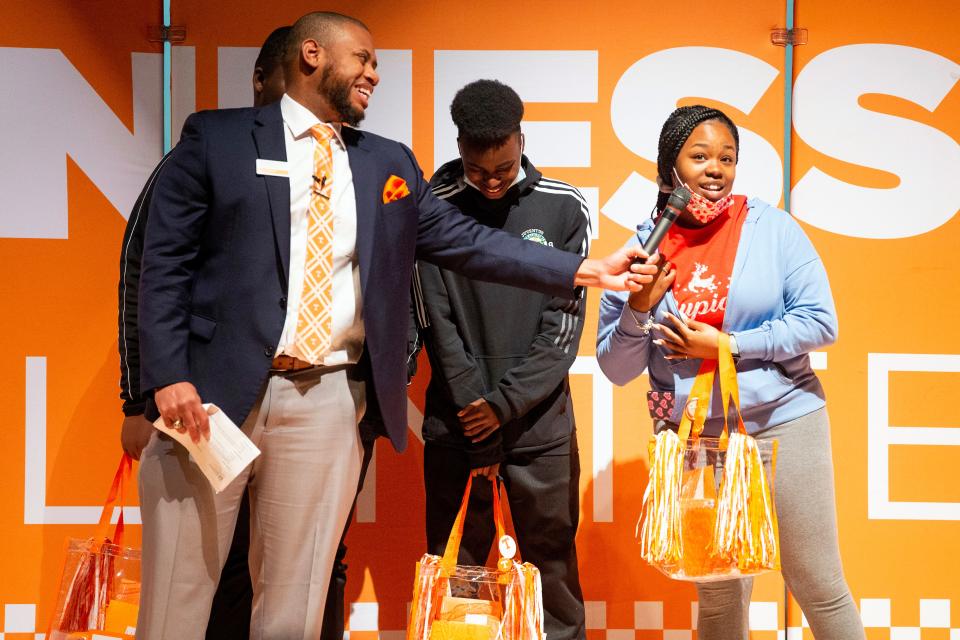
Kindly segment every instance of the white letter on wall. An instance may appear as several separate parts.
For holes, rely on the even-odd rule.
[[[931,446],[960,446],[960,428],[895,426],[889,425],[889,372],[895,371],[939,372],[952,373],[960,372],[960,355],[948,354],[903,354],[869,353],[868,361],[868,518],[873,519],[922,520],[960,520],[960,502],[911,502],[890,500],[889,479],[889,447],[896,445]]]
[[[590,375],[592,382],[592,442],[593,454],[592,467],[593,489],[593,522],[613,522],[613,470],[614,466],[613,435],[614,422],[613,417],[613,385],[601,371],[594,356],[578,356],[570,369],[570,375]]]
[[[132,59],[134,106],[134,133],[130,132],[61,51],[56,49],[0,48],[0,82],[5,88],[0,94],[0,134],[5,150],[0,156],[0,193],[4,193],[4,205],[0,213],[0,237],[29,238],[67,238],[68,231],[66,155],[71,157],[123,216],[127,216],[146,179],[161,155],[161,57],[156,54],[134,53]]]
[[[944,187],[944,176],[955,176],[960,169],[960,145],[940,130],[909,120],[864,109],[857,102],[862,94],[877,93],[905,98],[933,112],[960,78],[960,65],[931,52],[911,47],[882,44],[864,44],[839,47],[820,54],[806,65],[796,80],[794,99],[794,126],[798,135],[817,151],[853,164],[889,171],[901,179],[898,187],[886,189],[861,187],[831,177],[814,166],[794,186],[792,208],[797,218],[829,232],[862,238],[900,238],[923,234],[949,221],[960,207],[960,191]]]

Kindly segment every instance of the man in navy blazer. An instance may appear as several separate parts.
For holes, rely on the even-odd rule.
[[[142,388],[155,391],[147,414],[198,439],[208,436],[209,420],[201,403],[216,403],[260,448],[262,453],[227,489],[216,495],[182,448],[166,436],[154,438],[142,454],[140,476],[143,529],[143,583],[137,638],[201,638],[243,491],[249,491],[252,512],[251,567],[254,592],[251,638],[318,638],[331,564],[356,488],[361,454],[356,425],[368,402],[378,405],[387,432],[397,451],[406,448],[406,354],[410,277],[415,257],[473,277],[573,298],[576,285],[638,290],[656,270],[655,264],[630,265],[644,254],[635,248],[596,261],[542,246],[478,224],[433,196],[411,151],[402,144],[356,129],[378,80],[375,51],[369,30],[356,19],[332,13],[311,13],[297,21],[290,35],[286,70],[287,93],[280,102],[262,108],[200,112],[187,119],[181,139],[157,179],[146,236],[141,279],[140,320]],[[334,286],[333,293],[334,335],[328,352],[312,362],[292,346],[302,286],[309,192],[328,178],[314,175],[312,129],[331,127]],[[387,202],[385,186],[402,179],[410,195]]]

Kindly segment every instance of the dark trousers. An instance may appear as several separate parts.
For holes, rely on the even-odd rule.
[[[558,447],[557,452],[507,453],[499,471],[506,489],[520,553],[523,560],[537,566],[541,573],[547,640],[584,640],[585,626],[583,597],[579,579],[575,540],[579,517],[579,456],[574,432],[569,445]],[[470,469],[466,453],[457,449],[427,443],[424,452],[426,503],[426,530],[429,553],[442,555],[459,508]],[[491,484],[484,479],[475,479],[459,554],[459,564],[484,565],[495,539]]]
[[[234,537],[213,602],[205,640],[243,640],[248,638],[253,596],[248,563],[250,511],[248,498],[245,494],[242,501],[235,529]],[[342,640],[345,626],[344,605],[347,566],[344,561],[347,550],[345,540],[350,523],[353,518],[352,513],[344,529],[336,555],[326,602],[321,636],[322,640]],[[376,435],[367,435],[361,429],[363,457],[357,493],[362,489],[366,473],[372,458]]]

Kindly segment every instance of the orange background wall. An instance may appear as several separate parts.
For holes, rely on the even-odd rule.
[[[927,233],[891,239],[855,237],[804,224],[827,266],[840,318],[840,340],[826,351],[826,368],[819,372],[827,391],[832,420],[841,546],[848,580],[868,624],[868,638],[960,639],[960,485],[954,471],[960,423],[954,398],[960,370],[960,339],[953,325],[959,310],[956,260],[960,222],[954,215]],[[46,186],[67,192],[68,232],[62,238],[1,237],[0,327],[0,530],[6,551],[0,559],[0,631],[7,638],[33,637],[26,620],[42,631],[50,611],[65,537],[90,533],[91,525],[54,523],[83,521],[91,512],[55,510],[101,503],[120,452],[116,333],[118,262],[125,217],[71,153],[64,153],[65,181]],[[755,56],[781,72],[748,114],[705,95],[683,96],[679,102],[716,104],[783,154],[783,49],[770,44],[770,29],[785,24],[782,2],[536,2],[518,3],[337,1],[321,7],[298,0],[286,3],[173,1],[173,24],[187,26],[187,45],[196,48],[196,108],[216,108],[218,47],[257,47],[269,31],[317,7],[357,15],[371,27],[378,48],[412,50],[413,148],[426,171],[448,158],[433,158],[434,113],[434,50],[585,50],[598,52],[597,101],[572,104],[527,103],[527,120],[589,121],[591,165],[545,169],[548,176],[597,189],[602,208],[632,171],[653,180],[656,165],[626,148],[611,123],[611,97],[627,68],[646,56],[675,47],[720,47]],[[647,472],[645,445],[650,428],[644,404],[645,378],[612,392],[612,424],[593,425],[595,395],[591,374],[573,375],[582,464],[582,517],[578,543],[591,640],[636,640],[690,637],[693,586],[669,581],[640,561],[633,534]],[[350,635],[367,640],[378,630],[393,640],[404,627],[415,562],[423,551],[422,446],[415,439],[402,457],[380,441],[367,505],[375,505],[374,522],[355,522],[350,535],[348,602],[355,603]],[[135,94],[131,74],[131,54],[160,52],[147,38],[148,26],[159,24],[159,0],[130,3],[8,0],[0,12],[0,54],[13,49],[58,49],[128,130],[134,131]],[[918,48],[960,62],[960,34],[953,1],[922,2],[797,0],[797,25],[809,29],[809,43],[797,48],[795,78],[820,55],[848,44],[887,44]],[[891,171],[828,155],[794,133],[792,182],[814,167],[850,185],[895,190],[902,180]],[[960,141],[960,92],[954,84],[932,112],[902,97],[864,92],[859,107],[922,124]],[[772,638],[801,624],[798,608],[792,605],[785,625],[782,581],[770,574],[755,587],[754,638]],[[597,473],[612,484],[612,522],[595,517],[594,432],[612,429],[613,464]],[[960,154],[929,159],[940,191],[931,196],[956,202]],[[944,504],[932,516],[879,517],[869,504],[888,501]],[[623,243],[631,232],[602,215],[592,254],[603,255]],[[913,427],[931,444],[876,445],[887,425]],[[939,354],[938,359],[907,358],[904,367],[944,370],[884,373],[883,359],[869,354]],[[597,294],[591,291],[588,320],[579,351],[586,369],[594,352]],[[13,70],[0,65],[1,104],[35,95],[8,81]],[[875,481],[878,458],[868,456],[870,442],[889,452],[889,484]],[[60,126],[82,128],[68,97],[54,108]],[[682,72],[696,78],[714,73],[713,60],[707,57]],[[27,380],[44,370],[44,396],[39,404]],[[425,380],[421,375],[410,388],[414,406],[421,407]],[[12,210],[0,190],[0,219],[34,213]],[[19,123],[0,119],[0,140],[8,140]],[[921,212],[905,208],[901,214],[905,230]],[[647,215],[652,202],[636,202],[636,221]],[[20,152],[5,142],[0,153],[13,158]],[[888,152],[895,155],[908,141],[892,141]],[[52,79],[38,75],[30,79],[36,89]],[[142,157],[139,172],[160,158]],[[38,508],[36,486],[46,488]]]

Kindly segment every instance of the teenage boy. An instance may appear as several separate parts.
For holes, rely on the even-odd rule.
[[[427,540],[430,553],[442,554],[469,476],[503,477],[522,557],[541,571],[547,637],[551,640],[583,639],[585,635],[583,598],[579,581],[575,543],[579,514],[579,461],[568,374],[576,355],[584,317],[584,296],[572,301],[498,284],[480,282],[421,261],[415,305],[432,371],[423,421]],[[433,192],[479,222],[535,242],[587,256],[589,229],[586,202],[573,186],[543,177],[523,153],[522,101],[510,87],[492,80],[480,80],[463,87],[452,100],[451,113],[458,130],[460,157],[442,166],[431,179]],[[475,481],[459,556],[460,564],[484,565],[494,539],[491,484]]]

